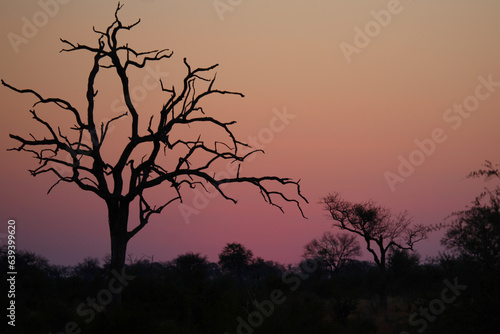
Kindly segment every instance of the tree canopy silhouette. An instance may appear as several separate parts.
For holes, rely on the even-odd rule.
[[[442,245],[464,258],[473,260],[488,269],[500,266],[500,187],[497,186],[494,190],[487,189],[474,199],[471,206],[466,209],[454,213],[449,217],[453,220],[448,227],[445,235],[441,240]],[[483,173],[481,170],[469,174],[474,176],[498,177],[498,170],[490,168]]]
[[[412,250],[415,243],[427,238],[429,228],[422,225],[412,225],[412,221],[407,212],[402,212],[394,216],[389,209],[377,204],[373,201],[369,201],[358,203],[353,203],[342,199],[339,193],[334,193],[323,198],[324,209],[329,212],[330,216],[335,221],[333,225],[357,235],[364,239],[366,248],[371,254],[381,274],[381,280],[379,290],[381,305],[385,310],[387,307],[387,279],[386,274],[388,253],[393,249]]]
[[[239,278],[241,278],[245,269],[249,266],[252,261],[253,257],[253,252],[242,245],[238,243],[227,243],[219,255],[219,264],[222,270],[230,273]]]
[[[224,95],[245,96],[240,93],[215,88],[215,75],[213,71],[219,64],[207,67],[193,68],[184,57],[185,75],[180,87],[173,84],[169,87],[160,79],[161,90],[166,96],[163,106],[149,118],[138,112],[131,95],[131,81],[129,76],[131,69],[143,69],[147,64],[172,58],[173,52],[167,49],[147,51],[137,51],[122,41],[122,34],[136,27],[141,20],[126,26],[117,15],[122,7],[119,2],[114,14],[114,21],[104,30],[93,29],[98,36],[96,45],[85,45],[61,39],[65,46],[63,52],[88,52],[93,58],[86,86],[86,107],[81,109],[64,99],[56,97],[47,97],[31,89],[19,89],[2,80],[2,84],[15,92],[33,95],[37,100],[30,111],[35,121],[47,131],[48,137],[40,138],[10,134],[11,138],[20,143],[13,150],[31,152],[40,164],[29,172],[34,176],[51,173],[58,178],[49,191],[62,182],[73,183],[83,190],[91,192],[104,200],[107,207],[109,228],[111,240],[111,268],[120,272],[124,266],[128,241],[146,226],[153,214],[159,214],[171,203],[184,200],[182,189],[200,187],[207,191],[207,186],[211,186],[225,199],[236,203],[236,199],[226,194],[222,186],[234,183],[243,183],[255,186],[266,202],[284,211],[277,200],[295,204],[303,215],[300,204],[307,201],[300,191],[299,181],[275,176],[243,176],[240,170],[241,165],[249,155],[262,150],[249,149],[249,145],[237,139],[231,128],[235,121],[224,121],[210,116],[201,103],[207,96]],[[112,71],[118,83],[127,111],[105,122],[100,122],[96,115],[99,108],[95,100],[97,93],[96,78],[106,71]],[[119,153],[117,161],[113,163],[103,150],[103,143],[107,141],[111,124],[126,124],[127,119],[130,126],[128,139],[122,143],[114,143],[114,153]],[[72,127],[65,129],[57,128],[44,119],[35,109],[43,104],[69,114],[75,122]],[[154,205],[146,196],[147,191],[164,183],[175,189],[173,197],[163,199],[160,204]],[[228,177],[217,176],[214,172],[216,164],[221,161],[237,164],[237,175]],[[187,128],[201,128],[212,131],[210,136],[203,137],[201,130],[196,140],[182,135]],[[130,204],[138,203],[139,215],[134,227],[130,227],[129,220]],[[60,172],[59,167],[66,167],[71,171],[69,176]],[[85,136],[91,138],[88,143],[84,141]],[[69,155],[70,159],[64,159],[62,154]],[[241,151],[244,147],[248,151],[244,155]],[[219,134],[216,139],[211,139],[215,133]],[[144,157],[136,162],[138,155]]]
[[[340,233],[334,234],[330,232],[325,232],[321,238],[315,238],[304,247],[304,258],[310,257],[317,260],[328,267],[332,276],[338,273],[344,265],[354,257],[361,255],[359,242],[356,240],[356,236],[348,233]]]
[[[341,198],[339,193],[335,193],[324,197],[322,201],[326,210],[334,221],[334,225],[342,229],[358,235],[365,240],[366,248],[372,255],[376,264],[382,271],[386,271],[387,255],[390,250],[394,248],[413,250],[414,244],[426,238],[428,233],[429,228],[422,225],[412,225],[412,221],[407,212],[403,212],[396,215],[392,214],[389,209],[370,201],[359,203],[352,203]]]

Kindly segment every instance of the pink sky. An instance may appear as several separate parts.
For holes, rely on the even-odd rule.
[[[228,11],[218,13],[212,1],[145,1],[125,1],[120,16],[127,24],[141,17],[142,23],[128,35],[131,46],[140,49],[170,48],[175,56],[135,75],[135,86],[144,85],[144,77],[154,71],[167,80],[178,76],[183,56],[194,66],[205,67],[219,62],[216,87],[245,93],[245,98],[220,96],[207,102],[207,110],[224,119],[239,121],[234,129],[241,139],[255,137],[266,152],[247,164],[243,171],[257,175],[277,175],[301,180],[302,190],[311,203],[303,206],[307,219],[303,219],[293,205],[284,205],[285,215],[265,204],[254,188],[235,186],[231,192],[241,200],[236,205],[218,198],[210,199],[206,207],[186,221],[175,202],[129,243],[129,251],[136,257],[153,255],[155,260],[168,260],[188,251],[200,252],[214,261],[226,242],[240,242],[262,258],[288,263],[298,262],[305,244],[332,227],[318,201],[330,192],[341,192],[346,199],[353,201],[374,200],[398,212],[407,209],[416,223],[437,224],[453,211],[463,209],[486,185],[482,181],[464,179],[468,172],[478,168],[485,158],[499,163],[500,85],[500,43],[500,1],[372,1],[368,2],[332,1],[265,0],[243,1]],[[35,100],[0,87],[1,110],[0,131],[1,218],[7,231],[7,219],[16,219],[18,247],[37,252],[57,264],[73,264],[88,256],[100,257],[110,251],[105,204],[90,193],[83,193],[73,185],[62,185],[47,196],[46,192],[56,179],[46,174],[33,179],[27,171],[38,163],[26,153],[6,152],[16,144],[7,134],[43,134],[27,112]],[[84,92],[91,59],[87,53],[61,53],[60,37],[76,42],[95,43],[92,26],[103,29],[112,21],[116,3],[96,1],[45,1],[3,1],[0,5],[0,77],[14,86],[34,89],[46,96],[61,96],[80,106],[84,106]],[[110,117],[120,105],[116,91],[101,83],[98,104],[103,118]],[[419,162],[411,174],[391,189],[385,176],[388,171],[397,175],[401,157]],[[147,99],[135,98],[140,111],[157,110],[163,101],[157,87],[147,91]],[[416,247],[422,255],[435,255],[441,248],[439,232]],[[441,135],[428,155],[421,155],[415,140],[428,143],[435,129],[441,129]],[[276,111],[293,115],[284,124],[276,121]],[[27,21],[40,24],[36,31],[22,30]],[[186,203],[194,207],[192,191],[185,190]],[[463,105],[474,111],[458,113],[453,105]],[[13,34],[26,39],[20,45],[12,42]],[[366,29],[371,37],[356,37],[357,31]],[[350,55],[343,52],[347,44],[358,50]],[[154,198],[161,204],[161,192],[154,192]],[[265,136],[273,126],[272,138]]]

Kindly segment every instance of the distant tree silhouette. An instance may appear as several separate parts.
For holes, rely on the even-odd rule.
[[[201,256],[200,253],[196,253],[188,252],[188,253],[180,255],[172,261],[173,262],[177,271],[180,275],[183,280],[188,285],[193,285],[203,280],[208,274],[209,264],[206,256]]]
[[[394,248],[412,250],[415,243],[427,238],[429,228],[422,225],[412,225],[411,219],[406,211],[395,215],[392,214],[389,209],[379,205],[372,201],[368,201],[359,203],[352,203],[341,198],[340,193],[334,193],[323,198],[324,209],[328,211],[334,222],[334,226],[358,235],[365,241],[366,249],[371,253],[376,264],[381,271],[382,281],[380,290],[382,307],[386,308],[386,280],[387,258],[388,252]]]
[[[304,247],[304,257],[316,259],[319,263],[327,266],[332,276],[338,273],[344,265],[354,257],[361,255],[359,242],[356,240],[356,236],[348,233],[340,233],[334,234],[330,232],[325,232],[321,238],[317,238],[313,240]]]
[[[452,219],[451,224],[446,224],[447,228],[445,236],[441,239],[441,243],[449,250],[465,259],[474,261],[487,268],[500,264],[500,186],[497,185],[493,190],[487,188],[474,199],[471,206],[464,210],[452,213],[448,218]],[[484,178],[485,182],[494,179],[500,179],[498,164],[494,164],[490,161],[486,160],[480,169],[471,172],[466,176],[469,178]]]
[[[55,267],[51,266],[46,258],[30,251],[17,249],[15,256],[16,259],[15,264],[16,271],[24,274],[16,276],[15,284],[16,306],[18,307],[24,303],[30,307],[34,308],[43,306],[47,308],[47,302],[50,298],[52,291],[51,281],[61,277],[60,273]],[[0,264],[7,268],[9,264],[8,259],[8,253],[7,246],[0,248]],[[6,291],[10,290],[6,279],[11,276],[7,274],[9,270],[2,270],[0,277],[2,280],[0,287]],[[8,298],[3,298],[2,303],[3,305],[8,303]]]
[[[397,276],[401,275],[405,273],[409,273],[417,268],[418,268],[420,261],[420,257],[418,253],[411,253],[405,249],[394,248],[391,252],[389,256],[388,264],[388,268]]]
[[[466,209],[452,214],[453,220],[441,242],[445,246],[459,255],[477,262],[486,268],[490,268],[500,265],[500,188],[493,191],[487,190],[485,195],[480,196],[475,199],[472,206]]]
[[[281,276],[282,273],[285,272],[285,267],[281,264],[277,262],[273,261],[265,261],[262,257],[257,257],[251,261],[251,263],[249,266],[250,273],[252,277],[255,281],[260,281],[264,280],[269,277],[276,276]]]
[[[323,200],[324,207],[334,221],[334,226],[358,235],[365,241],[366,249],[371,253],[376,264],[382,271],[386,271],[387,255],[390,250],[395,248],[412,250],[415,243],[424,239],[427,237],[428,228],[421,225],[412,226],[412,222],[406,211],[394,216],[387,208],[378,205],[372,201],[357,203],[353,203],[343,200],[338,193],[327,195]]]
[[[242,279],[244,271],[246,270],[251,263],[253,258],[253,252],[242,245],[238,243],[228,243],[223,249],[219,255],[219,264],[222,270],[226,272],[230,273],[238,279]]]
[[[118,17],[121,6],[116,7],[114,22],[102,31],[93,28],[98,37],[96,45],[80,44],[61,39],[66,46],[64,52],[82,51],[92,54],[93,60],[86,86],[86,107],[84,112],[63,98],[45,97],[31,89],[19,89],[2,80],[2,84],[15,92],[33,95],[37,100],[30,111],[33,117],[47,132],[48,136],[41,138],[9,135],[21,145],[11,150],[31,152],[40,164],[37,168],[30,171],[33,176],[50,173],[58,178],[49,191],[62,182],[75,183],[80,189],[91,192],[105,201],[108,213],[108,220],[111,242],[111,261],[110,268],[121,272],[124,266],[128,241],[146,226],[152,214],[160,214],[164,208],[175,201],[182,201],[184,187],[191,188],[200,187],[207,191],[207,186],[211,187],[225,199],[236,203],[235,199],[226,194],[222,186],[232,183],[243,183],[255,186],[266,202],[284,211],[275,200],[294,203],[302,213],[299,201],[307,201],[300,192],[299,182],[275,176],[254,177],[241,175],[240,166],[250,154],[260,151],[251,149],[249,145],[237,139],[230,127],[236,121],[223,121],[208,115],[200,103],[207,97],[214,95],[231,95],[243,97],[241,93],[216,89],[213,71],[219,64],[202,68],[192,68],[184,57],[186,74],[180,88],[173,85],[168,89],[160,78],[161,89],[167,96],[162,108],[151,117],[139,113],[131,96],[130,71],[144,68],[147,64],[170,58],[173,53],[167,49],[142,52],[135,50],[126,42],[119,42],[121,35],[135,27],[140,21],[125,26]],[[105,122],[100,122],[97,115],[98,107],[95,100],[97,93],[96,80],[103,71],[116,76],[127,111]],[[72,117],[75,123],[71,128],[63,129],[53,126],[34,109],[39,106],[52,106]],[[115,157],[106,156],[103,144],[107,143],[111,127],[117,124],[130,126],[128,137],[119,148],[120,142],[113,143]],[[147,191],[162,184],[168,184],[175,191],[158,205],[154,205],[146,197]],[[224,177],[215,173],[216,164],[222,161],[237,164],[235,176]],[[134,227],[129,228],[129,212],[132,202],[137,203],[139,210],[138,220]],[[292,186],[296,198],[282,192]],[[69,176],[59,171],[61,167],[71,170]]]
[[[75,266],[73,270],[74,275],[78,276],[86,281],[91,281],[96,280],[101,278],[102,274],[102,269],[100,265],[100,262],[98,258],[87,257],[80,263]]]

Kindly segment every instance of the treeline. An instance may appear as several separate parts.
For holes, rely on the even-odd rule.
[[[418,255],[405,251],[395,251],[391,253],[385,278],[374,263],[349,260],[339,273],[333,275],[326,264],[309,258],[297,266],[288,266],[254,257],[251,251],[239,244],[228,244],[220,254],[218,263],[212,263],[200,254],[186,253],[167,263],[153,262],[150,258],[130,259],[120,283],[116,279],[115,286],[123,285],[123,301],[119,306],[109,300],[110,281],[113,277],[107,270],[110,261],[88,258],[75,266],[67,267],[50,265],[46,259],[30,252],[22,251],[17,254],[17,274],[16,291],[17,318],[15,331],[2,323],[2,332],[11,333],[269,333],[420,333],[469,333],[488,332],[500,325],[497,314],[500,309],[499,264],[489,268],[469,257],[443,255],[421,265]],[[388,304],[386,308],[381,307],[380,286],[387,279]],[[5,250],[0,256],[1,266],[6,267]],[[1,280],[6,292],[6,279]]]
[[[222,249],[217,263],[209,262],[206,256],[198,253],[181,254],[169,262],[156,262],[151,258],[134,258],[130,256],[123,272],[111,270],[109,256],[103,259],[89,258],[74,266],[55,266],[39,255],[21,250],[16,255],[15,301],[16,305],[16,328],[10,327],[5,319],[0,326],[1,333],[100,333],[181,333],[186,334],[319,333],[491,333],[500,327],[500,186],[491,191],[487,189],[463,210],[452,213],[445,223],[435,227],[447,230],[441,241],[446,250],[434,258],[422,260],[412,245],[426,237],[431,230],[423,225],[413,225],[406,213],[394,215],[387,209],[371,201],[354,203],[342,199],[338,193],[324,197],[325,208],[331,215],[335,226],[343,231],[335,234],[330,231],[304,245],[303,261],[296,265],[286,265],[256,257],[251,250],[238,243],[228,243]],[[498,170],[486,163],[486,169],[471,173],[471,177],[500,178]],[[7,248],[0,248],[0,267],[8,268]],[[10,287],[6,271],[2,271],[1,287],[5,294]],[[374,262],[357,261],[362,249],[366,249]],[[7,309],[7,298],[2,298],[2,308]]]

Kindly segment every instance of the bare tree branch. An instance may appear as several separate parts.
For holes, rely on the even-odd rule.
[[[152,214],[160,214],[165,207],[176,200],[180,200],[180,196],[170,199],[169,201],[158,207],[151,207],[147,202],[141,194],[139,203],[140,215],[140,223],[135,228],[128,232],[128,239],[130,239],[134,236],[147,225]]]
[[[484,164],[481,165],[485,168],[481,168],[475,171],[470,172],[467,176],[469,178],[475,178],[484,177],[486,182],[492,178],[500,178],[500,173],[498,168],[499,164],[493,164],[490,160],[486,160]]]
[[[39,94],[35,91],[30,89],[19,89],[14,87],[7,83],[3,80],[0,82],[6,87],[10,89],[19,93],[26,93],[34,95],[40,100],[34,104],[33,107],[40,103],[48,104],[49,103],[53,103],[63,109],[71,111],[75,117],[77,123],[80,128],[84,129],[86,126],[82,121],[79,113],[77,109],[73,107],[70,103],[65,100],[58,98],[49,98],[45,99]]]
[[[394,247],[401,249],[413,250],[414,243],[426,239],[429,229],[421,225],[411,226],[412,222],[407,212],[401,213],[395,216],[391,214],[390,210],[376,204],[372,201],[361,203],[353,203],[346,201],[341,198],[339,193],[335,193],[327,196],[322,200],[325,209],[334,221],[334,225],[342,229],[358,235],[364,239],[366,244],[366,248],[372,255],[377,265],[383,270],[385,270],[386,262],[386,255],[389,250]],[[376,245],[378,252],[372,247],[372,243]]]
[[[329,268],[332,276],[338,273],[344,265],[354,257],[361,255],[360,251],[361,249],[359,243],[356,239],[356,236],[348,233],[339,233],[335,235],[330,232],[325,232],[321,238],[314,239],[304,247],[304,258],[312,258],[322,263],[326,264]]]
[[[10,150],[30,152],[40,165],[30,171],[33,176],[47,173],[55,175],[56,179],[49,192],[62,182],[75,183],[80,189],[93,192],[104,200],[108,209],[108,222],[111,238],[112,267],[120,272],[124,264],[127,242],[147,225],[152,215],[161,213],[165,207],[177,200],[181,201],[185,186],[191,188],[202,187],[206,192],[209,184],[225,199],[236,203],[236,199],[226,194],[223,186],[229,184],[248,184],[255,187],[266,202],[282,211],[281,203],[290,203],[296,205],[303,217],[301,202],[308,202],[301,192],[299,181],[275,176],[240,176],[240,168],[249,155],[263,150],[254,149],[242,154],[242,147],[251,148],[248,144],[240,141],[232,129],[235,121],[224,121],[211,116],[209,110],[204,110],[202,104],[208,95],[245,96],[241,93],[215,88],[216,73],[212,73],[218,64],[199,68],[191,67],[186,58],[182,59],[186,73],[180,86],[166,84],[160,79],[161,91],[167,93],[163,106],[152,115],[139,114],[132,98],[133,88],[129,71],[144,68],[148,62],[163,61],[174,55],[169,49],[155,49],[151,51],[138,51],[122,41],[121,31],[129,31],[140,23],[140,19],[128,26],[120,21],[119,12],[123,6],[118,2],[114,15],[114,21],[105,29],[92,28],[97,37],[97,46],[75,43],[61,38],[64,47],[61,52],[85,51],[94,57],[86,83],[86,111],[81,113],[69,102],[60,98],[45,98],[34,90],[16,88],[1,80],[4,86],[17,93],[34,95],[38,100],[30,111],[35,121],[49,133],[42,139],[9,134],[20,145]],[[96,104],[97,83],[103,71],[113,74],[120,86],[121,95],[127,111],[106,121],[98,120],[100,106]],[[41,105],[55,105],[56,109],[72,113],[76,124],[68,129],[57,127],[44,120],[34,109]],[[110,159],[102,149],[103,145],[109,142],[113,123],[121,119],[130,120],[130,134],[127,139],[113,147],[115,155]],[[168,184],[175,189],[178,195],[159,206],[151,206],[145,198],[145,191],[163,183]],[[214,171],[216,164],[221,161],[238,164],[236,176],[218,177]],[[129,206],[135,200],[139,202],[139,224],[129,230]],[[134,161],[138,155],[143,157],[139,162]],[[184,128],[192,131],[194,135],[187,134]],[[210,137],[203,131],[210,131]],[[69,175],[59,169],[66,169]],[[291,190],[286,194],[281,190]]]

